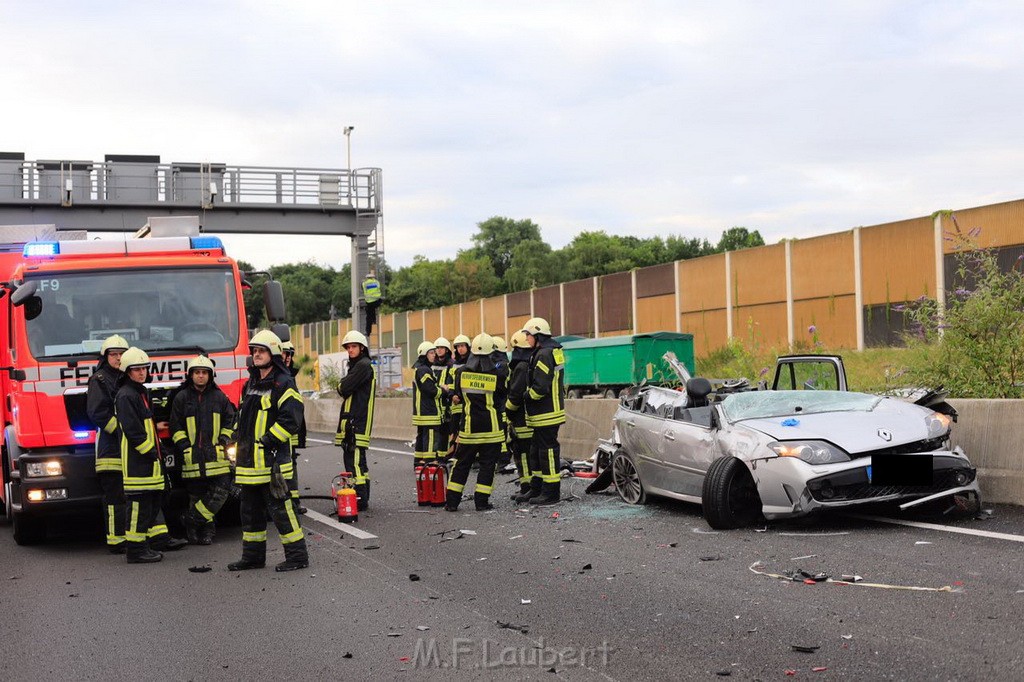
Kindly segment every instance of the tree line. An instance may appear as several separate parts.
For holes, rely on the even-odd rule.
[[[540,227],[531,220],[518,220],[496,216],[479,223],[468,248],[459,250],[453,259],[432,260],[417,255],[411,265],[394,270],[385,263],[377,263],[376,270],[384,291],[382,311],[386,313],[442,307],[466,301],[723,252],[764,245],[759,231],[736,226],[725,230],[715,245],[706,239],[677,236],[641,238],[632,236],[609,235],[602,231],[582,231],[565,247],[555,250],[541,238]],[[289,323],[297,324],[330,319],[332,310],[336,318],[348,317],[351,303],[351,267],[347,263],[339,270],[309,262],[272,266],[269,274],[282,283],[289,311]],[[261,324],[262,303],[259,286],[254,282],[253,289],[245,293],[250,325]],[[240,260],[239,267],[247,272],[254,268]]]

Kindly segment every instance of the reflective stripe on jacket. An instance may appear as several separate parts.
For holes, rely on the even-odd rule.
[[[464,422],[457,438],[458,442],[466,444],[500,443],[505,441],[505,432],[501,406],[504,404],[506,391],[505,386],[507,374],[504,368],[495,368],[489,359],[473,357],[466,365],[456,371],[454,389],[456,394],[464,404]]]
[[[143,384],[136,383],[126,377],[117,394],[115,405],[117,421],[121,432],[121,461],[123,472],[125,493],[164,490],[165,484],[159,444],[148,391]]]
[[[553,339],[545,338],[532,354],[529,364],[529,374],[524,403],[526,414],[526,424],[533,428],[558,425],[566,421],[564,406],[564,355],[561,346]]]
[[[174,443],[182,451],[182,478],[210,477],[230,473],[230,464],[221,441],[231,439],[235,409],[223,391],[211,381],[203,391],[198,390],[190,381],[176,394],[171,408],[170,427]]]
[[[417,426],[425,426],[440,425],[442,418],[441,392],[429,365],[422,356],[413,366],[414,372],[413,397],[413,412],[412,423]]]
[[[97,428],[96,443],[96,458],[95,471],[100,472],[122,472],[120,445],[120,434],[115,413],[115,400],[123,375],[120,371],[110,366],[104,358],[96,368],[88,382],[86,408],[88,417]]]
[[[352,437],[356,446],[362,448],[369,447],[374,410],[376,383],[375,371],[368,355],[364,353],[354,360],[350,360],[348,372],[342,379],[337,390],[343,400],[339,415],[339,422],[335,438],[335,445],[342,445],[346,438]]]
[[[250,368],[250,376],[243,389],[241,405],[236,415],[234,433],[237,443],[235,482],[241,485],[253,485],[268,484],[271,479],[272,464],[277,463],[282,474],[286,479],[290,477],[294,467],[291,454],[291,436],[297,432],[302,418],[302,401],[289,372],[275,360],[275,364],[266,378],[261,378],[259,368]]]

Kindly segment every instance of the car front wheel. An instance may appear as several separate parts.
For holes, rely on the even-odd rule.
[[[646,503],[646,493],[635,465],[624,453],[620,452],[615,455],[612,463],[613,479],[618,493],[622,500],[630,504],[640,505]]]
[[[746,466],[738,459],[726,456],[715,460],[708,469],[704,479],[702,491],[702,511],[707,522],[714,529],[733,529],[751,525],[762,518],[761,510],[762,506],[755,482]]]

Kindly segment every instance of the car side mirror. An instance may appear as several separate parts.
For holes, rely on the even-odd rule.
[[[16,307],[23,305],[35,296],[39,281],[31,280],[17,287],[17,288],[11,296],[11,304]],[[40,306],[41,308],[41,299]]]

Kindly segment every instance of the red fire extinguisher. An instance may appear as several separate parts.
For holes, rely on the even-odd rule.
[[[446,481],[447,471],[444,466],[435,463],[427,466],[430,470],[427,475],[428,483],[429,502],[432,506],[439,507],[444,506],[446,502]]]
[[[351,523],[358,521],[358,508],[357,495],[353,485],[352,476],[351,472],[342,472],[332,480],[332,492],[336,500],[337,506],[337,515],[340,522]]]
[[[429,506],[431,503],[430,491],[428,477],[428,469],[430,465],[420,465],[415,468],[417,502],[419,506]]]

